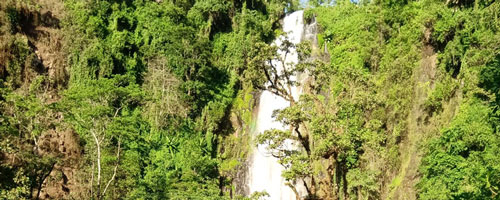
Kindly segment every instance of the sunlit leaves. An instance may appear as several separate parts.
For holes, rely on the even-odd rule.
[[[500,169],[498,156],[500,144],[499,135],[497,131],[493,129],[488,118],[491,111],[488,107],[477,102],[471,102],[462,106],[458,115],[448,128],[442,129],[442,136],[432,141],[429,148],[429,151],[423,160],[422,169],[424,176],[419,184],[420,194],[422,199],[439,199],[468,198],[481,199],[495,197],[500,185],[498,174]]]

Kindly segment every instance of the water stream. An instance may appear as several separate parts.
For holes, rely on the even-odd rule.
[[[264,145],[260,145],[254,149],[250,158],[247,180],[249,194],[266,191],[270,196],[266,199],[277,200],[294,200],[297,198],[291,188],[285,185],[286,181],[281,175],[284,168],[278,163],[278,159],[272,156]],[[260,97],[258,108],[257,121],[257,126],[254,132],[254,139],[257,134],[262,134],[265,130],[276,129],[285,130],[290,129],[279,122],[276,122],[272,117],[273,110],[282,109],[287,107],[291,104],[284,99],[267,91],[263,91]],[[310,26],[304,26],[303,15],[303,11],[297,11],[286,16],[283,21],[283,31],[287,33],[288,40],[295,44],[300,43],[303,38],[307,38],[304,34],[312,31],[305,30]],[[295,49],[291,49],[289,54],[284,58],[286,63],[295,64],[299,61]],[[301,92],[301,87],[292,87],[292,95],[296,101]],[[301,197],[306,194],[300,182],[297,188]],[[280,46],[284,39],[282,36],[274,41],[275,45]],[[281,71],[284,67],[275,62],[278,71]],[[289,149],[295,147],[289,140]],[[284,57],[284,53],[279,51],[280,56]],[[290,77],[295,80],[298,77]]]

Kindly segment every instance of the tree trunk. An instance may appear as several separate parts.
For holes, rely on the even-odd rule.
[[[291,184],[293,183],[287,182],[286,185],[290,187],[294,193],[296,197],[296,200],[300,200],[300,197],[298,192],[294,185]]]
[[[327,179],[324,187],[327,189],[325,191],[326,195],[326,199],[335,199],[337,198],[335,194],[334,188],[335,188],[334,180],[335,166],[334,168],[335,163],[334,159],[332,157],[328,157],[329,161],[331,161],[327,169],[327,175],[326,179]]]
[[[344,199],[347,200],[349,199],[348,187],[347,178],[346,180],[347,169],[344,167],[342,167],[342,175],[343,189]]]
[[[35,198],[35,199],[39,199],[40,194],[44,180],[48,177],[53,170],[55,165],[55,161],[51,166],[46,174],[42,174],[40,178],[40,180],[38,184],[37,190],[37,194]]]
[[[341,176],[341,172],[340,165],[337,163],[335,163],[335,189],[336,199],[340,200],[340,192]]]
[[[97,168],[98,172],[97,177],[97,193],[96,197],[98,200],[101,199],[101,163],[100,164],[101,159],[100,144],[96,134],[94,130],[89,131],[91,132],[96,144],[97,152]]]

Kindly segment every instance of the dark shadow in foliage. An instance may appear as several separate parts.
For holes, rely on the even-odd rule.
[[[14,171],[15,172],[11,167],[0,165],[0,180],[2,180],[2,181],[0,185],[0,190],[5,191],[7,191],[11,189],[12,188],[16,187],[17,184],[14,181],[15,175]],[[6,159],[4,158],[0,158],[0,160],[4,161]]]
[[[444,39],[438,40],[434,35],[427,39],[424,43],[433,47],[435,52],[444,52],[449,42],[453,41],[456,35],[457,30],[460,30],[464,28],[464,21],[461,21],[455,26],[449,29],[445,34],[443,38]],[[459,59],[456,60],[452,59],[452,60],[445,63],[445,67],[446,71],[450,73],[453,78],[457,78],[457,77],[460,72],[462,64],[461,60]],[[434,32],[433,28],[434,24],[429,22],[425,24],[425,26],[430,32]]]
[[[479,85],[480,87],[485,89],[493,94],[495,94],[496,97],[493,103],[494,111],[498,111],[498,110],[500,106],[500,54],[496,55],[495,59],[484,67],[480,74],[480,81]]]
[[[386,0],[384,1],[379,1],[386,7],[390,7],[388,8],[395,7],[401,7],[408,4],[408,0]]]
[[[200,88],[196,88],[196,91],[193,91],[192,99],[194,104],[198,106],[190,114],[191,118],[194,118],[202,113],[202,109],[211,101],[215,98],[213,94],[221,94],[229,80],[229,75],[222,70],[216,67],[210,65],[204,67],[199,71],[198,80],[204,85]]]
[[[10,25],[11,33],[14,34],[19,33],[24,34],[34,39],[38,39],[38,36],[44,32],[40,30],[36,30],[36,27],[40,26],[45,27],[56,28],[60,28],[60,20],[54,16],[50,11],[43,13],[43,14],[38,11],[31,11],[25,8],[17,9],[13,7],[9,7],[7,10],[7,15]]]
[[[119,60],[115,58],[112,58],[113,65],[112,74],[116,74],[123,75],[128,71],[125,68],[124,64],[122,60]],[[106,78],[110,78],[112,77],[108,77]]]
[[[452,63],[448,63],[446,66],[446,70],[449,72],[451,72],[451,76],[454,78],[458,78],[457,77],[460,72],[461,67],[462,63],[460,60],[455,61],[457,62]]]
[[[450,6],[454,6],[462,8],[469,8],[474,6],[475,0],[447,0],[446,3]]]
[[[456,30],[458,29],[459,30],[463,28],[463,26],[464,22],[462,21],[455,27],[449,29],[446,33],[443,40],[441,41],[436,39],[438,38],[434,37],[430,37],[428,42],[426,43],[432,46],[435,50],[437,52],[444,52],[446,47],[449,42],[453,40],[456,34]],[[426,23],[426,28],[430,30],[431,32],[435,31],[433,29],[434,24],[430,23]]]
[[[137,23],[133,21],[127,20],[127,19],[123,17],[119,17],[117,20],[117,30],[120,31],[126,30],[130,31],[134,31],[136,28],[137,27]]]
[[[458,153],[461,156],[466,159],[468,158],[471,153],[476,152],[483,152],[485,150],[485,146],[479,143],[474,143],[465,150]]]
[[[450,7],[469,8],[475,7],[476,5],[479,7],[486,7],[490,5],[496,1],[497,0],[484,0],[480,1],[472,0],[446,0],[446,4]]]
[[[38,155],[31,151],[27,151],[20,153],[23,158],[14,159],[11,161],[7,161],[5,155],[2,155],[0,158],[0,178],[0,190],[7,191],[20,186],[16,181],[17,176],[23,176],[28,178],[29,182],[29,194],[25,194],[24,198],[28,199],[32,198],[34,199],[38,199],[44,182],[53,170],[55,165],[57,161],[57,158],[49,157],[44,157],[40,158]],[[15,175],[19,173],[19,175]]]
[[[228,13],[223,13],[218,15],[214,18],[212,29],[210,35],[210,39],[213,39],[214,35],[218,33],[228,33],[232,31],[232,21]]]
[[[256,10],[265,15],[268,15],[267,9],[265,3],[264,5],[263,1],[255,0],[245,0],[247,7],[247,9],[254,10]]]
[[[33,54],[31,54],[29,66],[36,72],[39,74],[44,74],[48,72],[48,68],[46,68],[43,64],[41,59]],[[32,51],[36,51],[37,49],[35,45],[30,41],[28,39],[28,45]]]
[[[133,2],[135,1],[133,0],[106,0],[109,2],[112,4],[112,3],[116,3],[120,4],[125,3],[125,4],[127,7],[131,7],[135,10],[136,8]]]

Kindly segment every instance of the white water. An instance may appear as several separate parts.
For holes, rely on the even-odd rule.
[[[296,200],[294,192],[289,187],[285,185],[286,181],[281,175],[283,168],[278,162],[277,158],[273,157],[264,145],[259,145],[256,149],[255,147],[249,163],[249,175],[247,181],[250,195],[254,192],[267,192],[270,196],[266,199],[277,200]],[[260,97],[257,118],[257,126],[254,135],[261,134],[266,130],[275,129],[285,130],[289,128],[271,118],[274,110],[286,108],[290,105],[288,101],[267,91],[263,91]],[[286,16],[283,23],[283,31],[287,33],[288,40],[297,45],[303,37],[304,32],[303,11],[297,11]],[[285,57],[285,63],[298,63],[298,58],[295,49],[291,49],[289,54]],[[294,86],[292,89],[292,95],[296,101],[301,92],[300,89]],[[304,194],[304,190],[301,181],[297,189],[301,198]],[[280,37],[273,44],[280,46],[284,38]],[[280,72],[283,67],[279,63],[274,63]],[[290,143],[289,147],[292,148],[295,146]],[[283,52],[277,52],[283,57]],[[291,77],[293,80],[297,77]],[[286,66],[287,68],[292,66]]]

